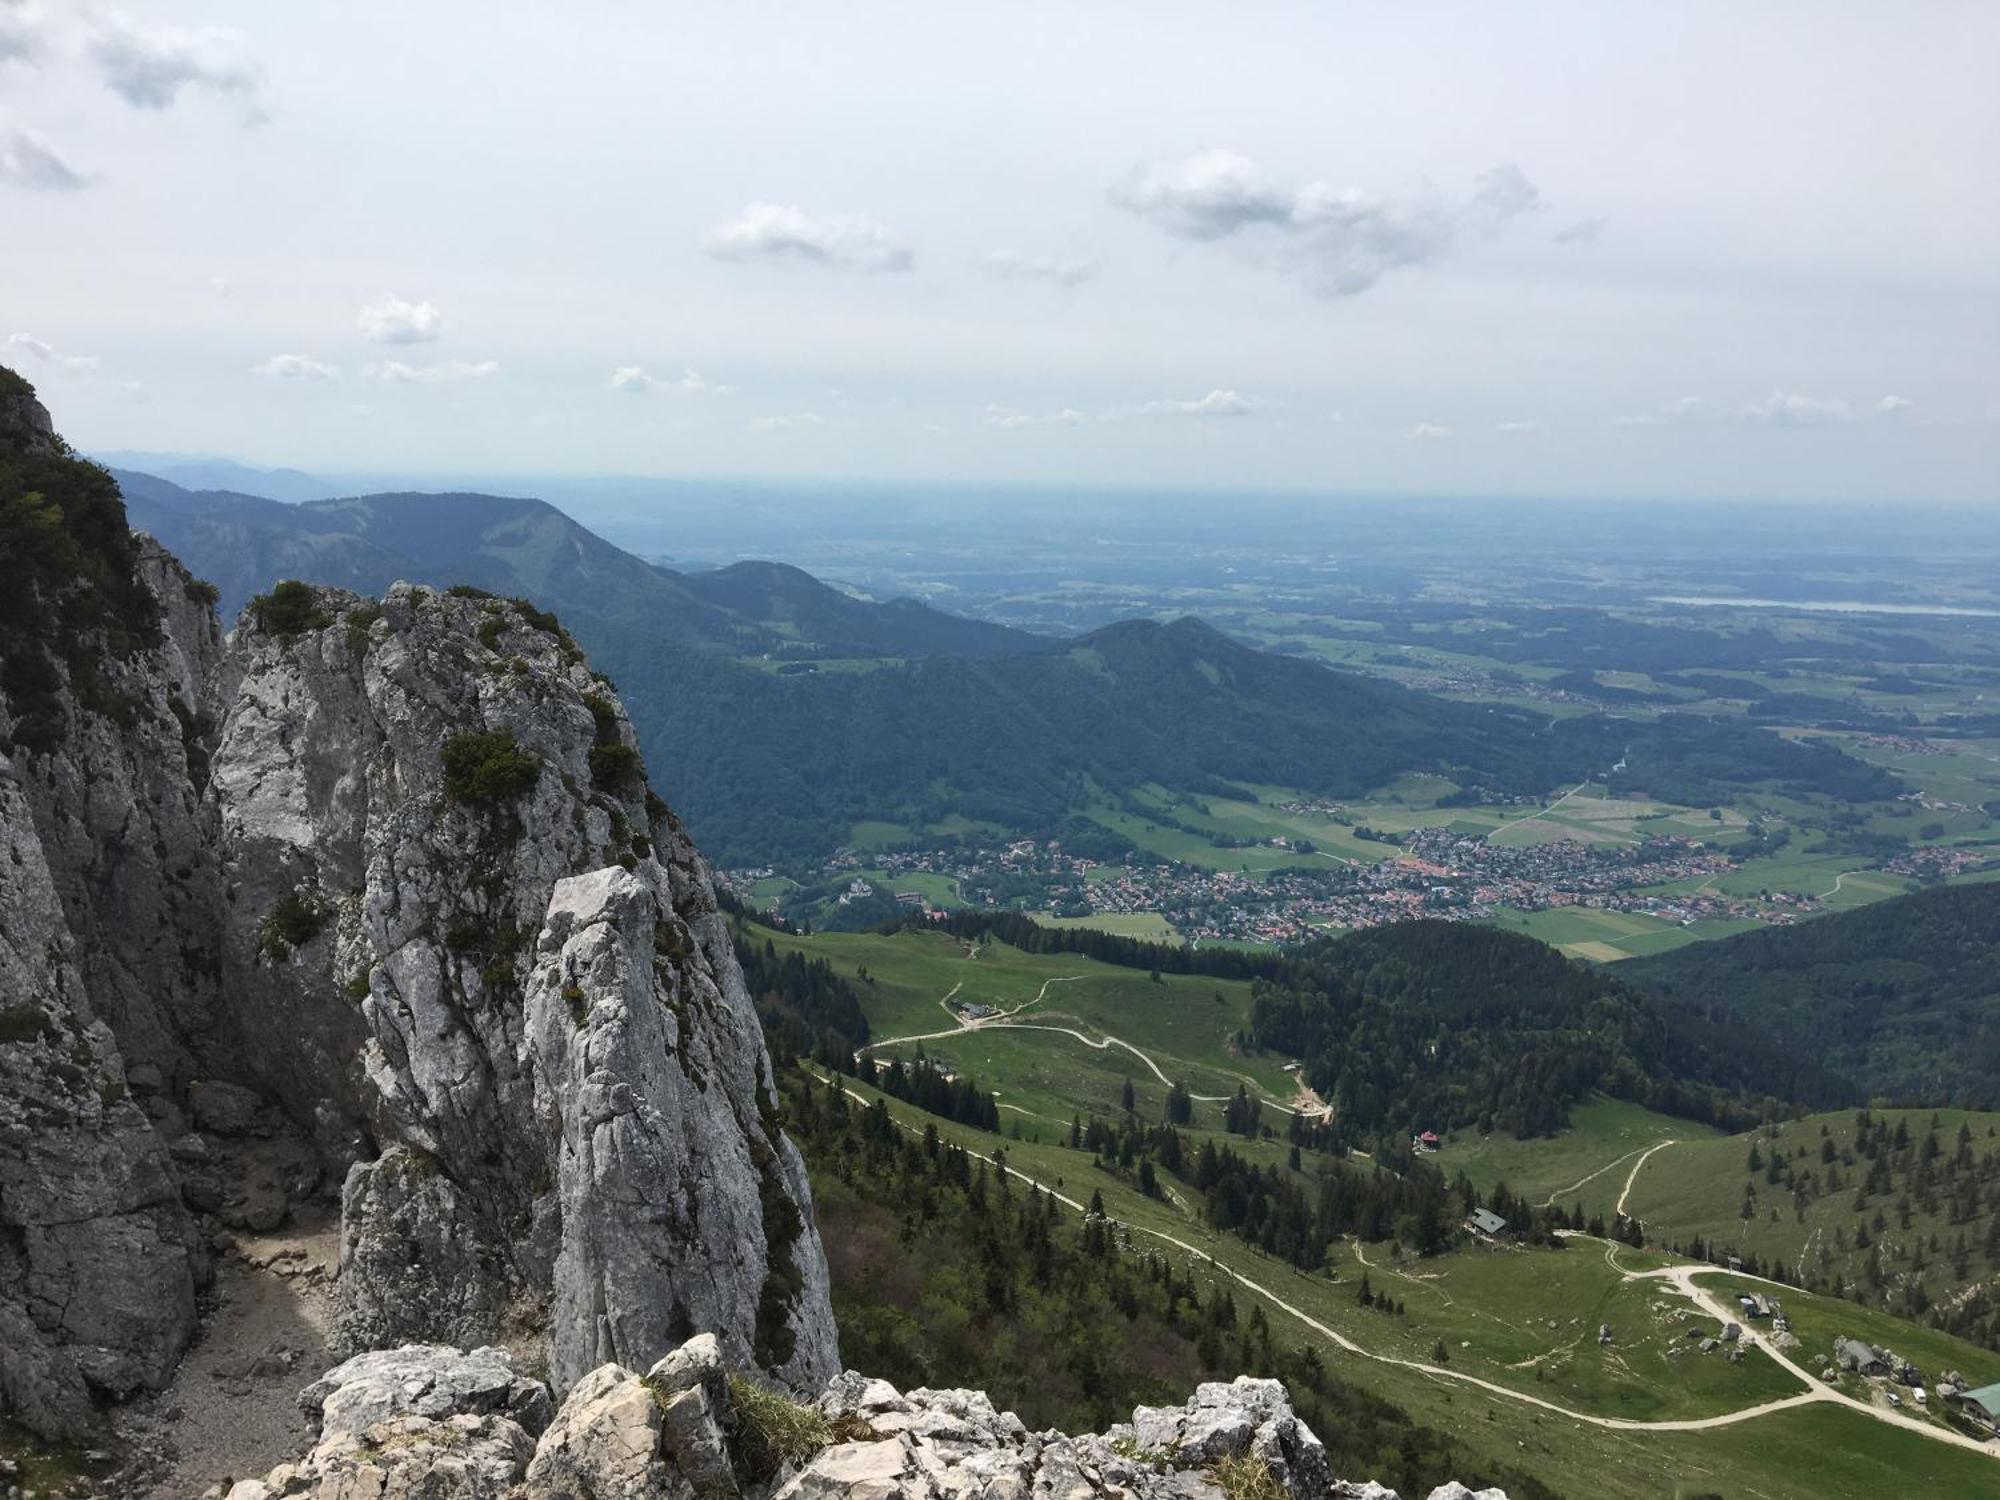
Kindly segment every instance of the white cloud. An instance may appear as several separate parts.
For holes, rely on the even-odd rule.
[[[647,372],[642,366],[632,365],[615,368],[606,384],[608,389],[636,394],[657,391],[674,391],[697,395],[725,395],[735,393],[739,388],[732,385],[711,382],[694,369],[684,369],[678,377],[656,377]]]
[[[1223,418],[1247,416],[1259,409],[1259,404],[1231,389],[1213,389],[1204,395],[1190,400],[1152,400],[1127,409],[1118,415],[1151,416],[1181,416],[1197,418]]]
[[[1890,394],[1882,397],[1876,404],[1875,410],[1878,414],[1889,415],[1906,412],[1914,408],[1916,403],[1911,399],[1898,395]]]
[[[1063,286],[1074,286],[1093,279],[1097,273],[1097,266],[1084,260],[1029,256],[1010,250],[1002,249],[990,253],[983,262],[985,269],[993,275],[1012,280],[1040,281]]]
[[[1613,420],[1612,426],[1632,428],[1668,428],[1694,425],[1710,416],[1709,406],[1699,397],[1685,396],[1645,412],[1621,416]]]
[[[117,11],[101,17],[87,49],[107,84],[133,107],[159,111],[171,107],[184,87],[195,86],[243,100],[253,120],[262,118],[258,99],[263,83],[263,68],[251,53],[246,36],[230,28],[143,27]]]
[[[384,382],[434,384],[492,377],[500,373],[501,367],[497,361],[489,360],[474,362],[454,360],[429,365],[415,366],[392,360],[364,366],[361,372],[364,377]]]
[[[46,40],[38,13],[29,7],[0,0],[0,64],[11,62],[36,63],[45,51]]]
[[[1283,264],[1315,294],[1331,297],[1355,295],[1372,287],[1390,270],[1438,259],[1466,234],[1495,235],[1513,219],[1545,207],[1537,188],[1517,167],[1501,164],[1479,178],[1470,197],[1453,206],[1429,191],[1400,198],[1380,198],[1315,182],[1294,188],[1276,184],[1247,159],[1227,151],[1210,150],[1171,165],[1145,170],[1111,190],[1112,201],[1175,237],[1214,242],[1260,227],[1280,236],[1287,248]]]
[[[75,373],[84,373],[96,370],[101,362],[99,356],[67,355],[60,353],[45,341],[23,332],[15,332],[8,340],[8,346],[60,370]]]
[[[1292,227],[1297,196],[1266,180],[1251,161],[1226,150],[1207,150],[1174,164],[1145,169],[1111,190],[1111,201],[1179,237],[1197,240],[1221,239],[1254,224]]]
[[[388,294],[375,302],[362,306],[356,321],[365,338],[378,343],[402,345],[433,341],[443,332],[443,315],[431,301],[411,302]]]
[[[1744,418],[1753,425],[1779,427],[1817,427],[1847,425],[1853,421],[1853,413],[1847,402],[1837,399],[1818,398],[1798,393],[1777,391],[1768,398],[1745,409]]]
[[[121,399],[130,404],[144,404],[151,401],[153,395],[150,389],[144,382],[137,380],[127,380],[118,383],[116,390]]]
[[[703,249],[716,258],[737,261],[795,262],[870,272],[901,272],[913,269],[914,255],[887,226],[865,216],[812,217],[795,207],[760,201],[750,203],[739,215],[713,226],[702,238]]]
[[[822,428],[828,425],[825,416],[809,411],[796,413],[764,416],[751,420],[747,425],[748,430],[756,432],[766,432]]]
[[[0,184],[45,191],[70,191],[89,186],[91,178],[65,161],[45,138],[33,131],[11,127],[0,127]]]
[[[1073,408],[1064,408],[1054,413],[1038,414],[995,405],[989,405],[982,420],[984,426],[1005,430],[1053,426],[1080,426],[1087,420],[1083,413]]]
[[[1582,219],[1557,232],[1551,238],[1554,244],[1569,246],[1579,246],[1593,244],[1599,239],[1608,222],[1605,216],[1595,216]]]
[[[1497,434],[1508,435],[1520,435],[1538,433],[1545,430],[1543,421],[1534,419],[1500,421],[1494,424],[1494,430]]]
[[[1449,426],[1430,422],[1420,422],[1410,428],[1406,435],[1411,441],[1439,441],[1451,438],[1454,434],[1454,429]]]
[[[308,381],[330,381],[339,379],[338,367],[304,354],[289,353],[275,355],[253,367],[252,373],[269,378]]]
[[[208,278],[205,284],[210,292],[218,296],[228,296],[233,288],[228,276],[217,274]]]

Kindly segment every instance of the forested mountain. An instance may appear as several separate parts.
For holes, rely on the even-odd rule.
[[[1250,649],[1196,620],[1127,620],[1065,642],[944,614],[914,601],[862,602],[783,564],[748,562],[704,574],[667,571],[620,551],[541,501],[478,495],[386,495],[288,505],[222,492],[194,493],[145,475],[120,474],[135,524],[156,534],[221,590],[225,612],[285,576],[376,592],[398,578],[520,595],[559,615],[628,702],[652,771],[676,789],[678,805],[712,857],[727,865],[824,856],[867,819],[920,829],[950,817],[988,822],[1015,833],[1057,834],[1094,795],[1154,783],[1197,794],[1251,781],[1357,797],[1409,771],[1439,772],[1480,793],[1533,797],[1586,778],[1699,806],[1753,783],[1856,800],[1892,793],[1895,778],[1821,743],[1796,743],[1742,722],[1681,715],[1654,722],[1601,715],[1552,721],[1530,710],[1452,701],[1308,661]]]
[[[1855,1080],[1868,1095],[1906,1103],[2000,1108],[2000,883],[1930,889],[1791,927],[1761,930],[1619,965],[1620,976],[1655,994],[1670,1012],[1698,1009],[1755,1025],[1771,1035],[1804,1038],[1826,1066]]]
[[[1523,935],[1465,924],[1423,921],[1365,930],[1288,952],[1278,976],[1255,981],[1251,1042],[1301,1060],[1307,1079],[1357,1132],[1443,1130],[1466,1126],[1527,1136],[1551,1134],[1565,1123],[1568,1105],[1597,1088],[1683,1117],[1729,1119],[1757,1096],[1784,1101],[1850,1102],[1853,1089],[1746,1023],[1719,1029],[1697,1008],[1671,1013],[1605,970],[1586,967]]]
[[[279,579],[291,576],[377,595],[398,579],[443,585],[465,583],[500,594],[521,595],[560,613],[584,635],[646,630],[709,643],[739,653],[796,657],[905,656],[947,651],[970,655],[1035,648],[1039,638],[1017,630],[941,613],[911,599],[879,604],[853,598],[794,567],[751,561],[708,572],[685,573],[655,566],[617,548],[541,500],[478,494],[386,494],[289,504],[223,491],[191,491],[147,474],[116,471],[134,526],[159,538],[218,588],[225,618]]]

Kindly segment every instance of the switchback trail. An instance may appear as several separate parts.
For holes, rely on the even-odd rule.
[[[1045,1000],[1051,985],[1080,981],[1085,975],[1056,976],[1045,981],[1034,997],[1010,1009],[997,1011],[994,1015],[974,1018],[953,1010],[950,1003],[964,985],[960,980],[937,1002],[957,1023],[946,1029],[880,1039],[862,1045],[861,1053],[908,1043],[963,1037],[972,1032],[992,1030],[1025,1030],[1051,1032],[1068,1036],[1100,1052],[1114,1046],[1134,1056],[1163,1084],[1172,1087],[1174,1082],[1152,1057],[1126,1040],[1107,1033],[1102,1039],[1095,1039],[1076,1029],[1051,1024],[1019,1022],[1012,1018]],[[1288,1115],[1299,1114],[1299,1110],[1264,1097],[1259,1089],[1259,1103]],[[1196,1102],[1227,1103],[1231,1095],[1189,1095]],[[1257,1087],[1254,1080],[1239,1074],[1246,1086]]]
[[[1647,1148],[1635,1148],[1633,1150],[1600,1167],[1575,1183],[1552,1192],[1549,1197],[1537,1206],[1543,1208],[1555,1207],[1557,1198],[1576,1191],[1623,1162]]]
[[[1616,1215],[1627,1216],[1627,1201],[1639,1174],[1649,1158],[1656,1152],[1677,1143],[1674,1138],[1662,1141],[1647,1149],[1634,1164],[1627,1178],[1615,1207]]]
[[[1369,1350],[1288,1301],[1266,1285],[1218,1261],[1212,1253],[1173,1234],[1123,1220],[1113,1220],[1128,1231],[1171,1244],[1254,1293],[1348,1354],[1442,1380],[1473,1386],[1498,1397],[1535,1407],[1574,1421],[1607,1430],[1658,1433],[1709,1431],[1812,1404],[1835,1404],[1917,1434],[1993,1458],[2000,1458],[1999,1450],[1958,1433],[1852,1399],[1809,1374],[1752,1330],[1742,1337],[1807,1386],[1796,1394],[1710,1417],[1653,1421],[1597,1416],[1455,1369]],[[1687,1264],[1641,1272],[1626,1271],[1615,1262],[1615,1243],[1606,1242],[1612,1264],[1626,1280],[1665,1280],[1706,1314],[1726,1323],[1738,1320],[1710,1294],[1694,1285],[1693,1277],[1705,1274],[1736,1275],[1720,1267]],[[1087,1213],[1087,1206],[1009,1164],[1007,1174],[1035,1187],[1078,1213]],[[840,1082],[843,1093],[866,1106],[875,1101]],[[996,1166],[993,1156],[967,1148],[974,1158]],[[833,1081],[810,1067],[806,1070],[823,1083]],[[898,1120],[899,1127],[915,1135],[914,1128]]]

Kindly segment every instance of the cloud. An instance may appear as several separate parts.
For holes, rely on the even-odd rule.
[[[23,332],[16,332],[8,339],[8,346],[62,371],[77,373],[84,373],[96,370],[101,362],[98,356],[69,355],[61,354],[45,341]]]
[[[362,306],[356,322],[364,336],[372,342],[401,345],[433,341],[443,332],[443,315],[431,301],[410,302],[388,294],[375,302]]]
[[[1053,426],[1079,426],[1087,420],[1083,413],[1073,408],[1065,408],[1055,413],[1037,414],[995,405],[989,405],[982,420],[984,426],[1005,430]]]
[[[1228,418],[1248,416],[1258,410],[1258,404],[1233,389],[1213,389],[1201,397],[1189,400],[1154,400],[1126,409],[1124,415],[1147,416],[1180,416],[1198,418]]]
[[[1252,225],[1293,226],[1297,196],[1266,180],[1251,161],[1226,150],[1206,150],[1174,164],[1145,169],[1111,190],[1111,201],[1171,234],[1191,240],[1218,240]]]
[[[254,120],[263,118],[259,98],[264,75],[243,34],[228,28],[144,27],[114,11],[100,20],[87,50],[109,86],[135,108],[159,111],[172,107],[183,88],[193,86],[242,99]]]
[[[738,216],[714,225],[702,238],[703,249],[714,258],[735,261],[791,262],[870,272],[903,272],[913,269],[914,255],[887,226],[865,216],[812,217],[795,207],[760,201],[750,203]]]
[[[1449,426],[1428,422],[1419,422],[1407,431],[1406,437],[1413,441],[1439,441],[1449,439],[1454,435],[1454,429]]]
[[[1098,268],[1092,263],[1080,260],[1030,256],[1003,249],[990,253],[982,264],[989,273],[1002,278],[1023,281],[1039,281],[1064,286],[1075,286],[1095,278]]]
[[[1538,433],[1544,430],[1544,423],[1535,419],[1501,421],[1494,424],[1494,430],[1497,434],[1508,435],[1520,435]]]
[[[1906,412],[1914,408],[1916,404],[1912,399],[1897,395],[1892,394],[1883,396],[1876,404],[1875,410],[1878,414],[1889,415]]]
[[[253,367],[252,373],[263,377],[289,380],[312,381],[330,381],[339,379],[339,368],[304,354],[289,353],[275,355]]]
[[[755,432],[766,432],[822,428],[828,425],[826,418],[818,413],[808,411],[796,413],[764,416],[750,420],[746,429]]]
[[[1775,391],[1769,398],[1746,409],[1744,417],[1751,425],[1777,427],[1818,427],[1847,425],[1855,419],[1847,402],[1836,399],[1818,398],[1797,393]]]
[[[1228,151],[1210,149],[1174,164],[1146,169],[1111,189],[1111,201],[1176,237],[1199,242],[1219,241],[1253,230],[1269,231],[1286,247],[1282,264],[1315,294],[1328,297],[1352,296],[1370,289],[1390,270],[1436,260],[1467,235],[1496,236],[1511,220],[1546,207],[1536,186],[1516,167],[1501,164],[1480,177],[1466,200],[1451,205],[1430,191],[1399,198],[1380,198],[1315,182],[1288,188],[1266,177],[1251,161]]]
[[[474,362],[454,360],[429,365],[415,366],[392,360],[364,366],[361,372],[364,377],[384,382],[434,384],[492,377],[500,373],[501,367],[497,361],[489,360]]]
[[[92,178],[67,164],[43,136],[22,128],[0,127],[0,183],[39,191],[73,191],[89,186]]]
[[[615,368],[606,384],[608,389],[636,394],[657,391],[674,391],[698,395],[725,395],[735,393],[739,388],[733,385],[712,383],[694,369],[684,369],[678,377],[655,377],[638,364]]]
[[[1710,414],[1707,403],[1694,396],[1685,396],[1645,412],[1621,416],[1613,419],[1612,426],[1631,428],[1668,428],[1689,426],[1706,419]]]
[[[1559,231],[1551,237],[1553,243],[1568,246],[1582,246],[1596,243],[1609,221],[1605,216],[1593,216],[1578,221]]]
[[[15,62],[31,64],[39,61],[46,47],[46,40],[39,16],[29,8],[0,0],[0,64]]]

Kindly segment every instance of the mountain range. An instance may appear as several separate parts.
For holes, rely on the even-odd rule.
[[[1094,800],[1151,784],[1195,794],[1224,794],[1245,781],[1355,798],[1412,771],[1448,775],[1475,796],[1535,797],[1588,778],[1700,806],[1751,783],[1860,800],[1894,793],[1894,778],[1824,745],[1795,743],[1741,722],[1686,715],[1657,720],[1604,714],[1552,721],[1527,709],[1452,701],[1385,681],[1249,648],[1196,619],[1123,621],[1068,640],[947,614],[913,600],[861,600],[780,562],[744,562],[704,573],[667,570],[621,551],[541,500],[474,494],[395,493],[288,504],[226,491],[193,491],[143,472],[115,471],[132,519],[218,587],[225,616],[281,579],[296,578],[377,594],[396,579],[522,596],[558,614],[621,689],[653,771],[676,788],[678,804],[712,857],[732,866],[824,857],[866,820],[919,831],[976,822],[1007,834],[1080,834],[1079,812]]]

